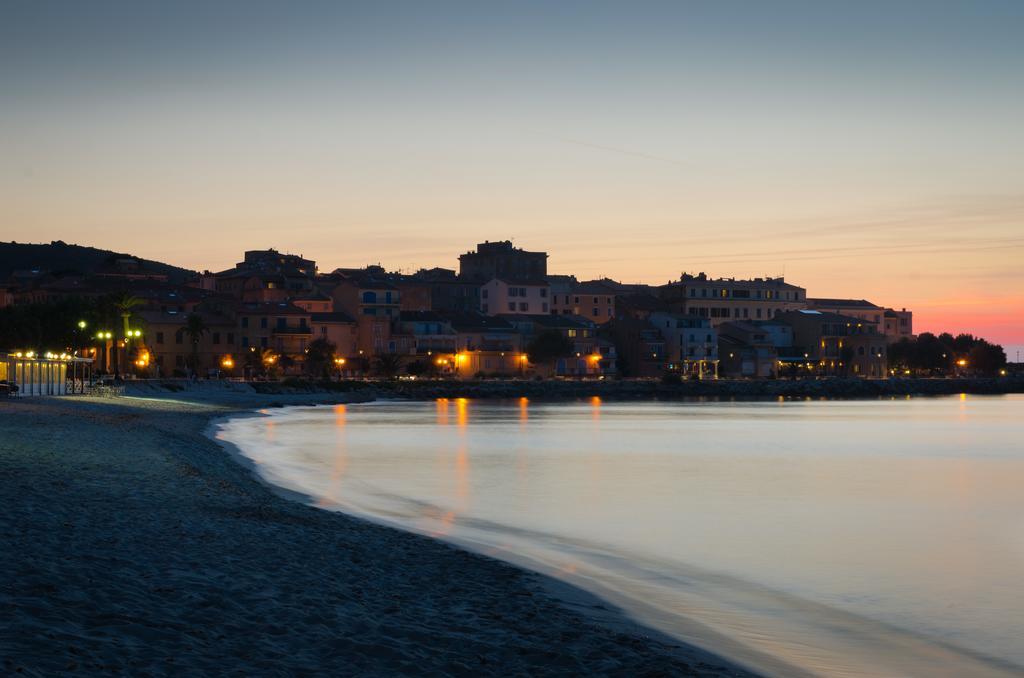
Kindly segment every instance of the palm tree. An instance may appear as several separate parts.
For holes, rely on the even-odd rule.
[[[199,342],[209,329],[202,317],[197,314],[193,313],[187,317],[184,332],[190,339],[192,348],[191,365],[192,371],[197,371],[198,367],[198,352]]]
[[[145,302],[126,290],[111,296],[109,302],[115,312],[122,318],[123,326],[123,335],[125,339],[125,357],[127,361],[130,325],[129,321],[133,309],[141,305]],[[113,341],[112,354],[114,363],[114,373],[119,376],[121,360],[119,348],[119,341],[115,335]]]
[[[133,295],[129,291],[124,291],[114,296],[113,301],[114,306],[122,318],[124,335],[125,337],[129,337],[130,328],[129,321],[132,314],[132,310],[144,304],[143,300]]]

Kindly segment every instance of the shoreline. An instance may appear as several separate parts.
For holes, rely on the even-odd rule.
[[[276,382],[236,382],[168,380],[128,381],[125,395],[168,398],[180,397],[221,402],[261,402],[263,407],[279,407],[306,398],[346,397],[367,400],[381,399],[432,400],[439,398],[508,399],[524,397],[539,400],[569,400],[597,397],[610,400],[677,400],[700,399],[748,400],[769,399],[873,399],[890,397],[960,395],[998,395],[1024,392],[1024,378],[1018,377],[993,378],[931,379],[899,378],[876,380],[845,378],[794,380],[732,380],[690,381],[674,384],[653,380],[590,381],[584,380],[516,380],[448,381],[444,380],[312,382],[299,380]]]
[[[562,581],[429,538],[284,498],[208,435],[218,418],[248,415],[263,407],[364,402],[373,398],[363,393],[221,394],[201,389],[156,397],[24,399],[0,404],[0,528],[12,538],[0,562],[11,575],[0,587],[0,599],[11,617],[0,639],[4,672],[42,675],[75,670],[212,673],[229,664],[244,672],[536,673],[540,674],[650,672],[707,676],[753,675],[725,659],[640,625],[610,603]]]

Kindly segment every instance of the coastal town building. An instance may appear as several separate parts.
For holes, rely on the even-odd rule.
[[[719,375],[728,378],[761,378],[777,376],[778,349],[769,330],[762,324],[740,321],[731,321],[720,325],[717,329],[719,345]],[[788,339],[780,342],[792,347],[792,330],[787,325],[776,325]]]
[[[412,276],[429,290],[431,310],[442,312],[471,312],[480,310],[480,283],[467,280],[458,276],[454,270],[438,268],[422,269]]]
[[[860,318],[811,309],[779,313],[775,320],[789,325],[793,329],[794,352],[798,360],[802,348],[805,369],[811,369],[815,374],[880,378],[887,376],[887,343],[885,335],[879,332],[876,324]]]
[[[551,289],[551,313],[558,315],[578,315],[598,324],[606,323],[615,316],[615,290],[601,280],[579,282],[572,276],[547,276]]]
[[[913,338],[913,313],[905,308],[897,310],[887,308],[884,313],[883,332],[890,343],[905,338]]]
[[[623,377],[638,378],[656,378],[662,376],[668,368],[664,335],[649,320],[631,315],[619,317],[602,327],[602,332],[613,340],[616,350],[618,371]]]
[[[521,280],[544,280],[547,275],[547,260],[548,256],[546,252],[532,252],[514,247],[511,241],[492,242],[486,241],[477,245],[476,250],[464,253],[459,258],[460,265],[459,272],[460,277],[469,281],[474,281],[482,284],[494,278],[503,278]]]
[[[912,312],[905,308],[900,311],[879,306],[867,300],[861,299],[807,298],[808,308],[831,312],[856,318],[873,323],[878,327],[880,332],[886,336],[890,343],[905,337],[913,337]]]
[[[677,281],[658,287],[658,294],[670,312],[707,317],[714,327],[731,320],[770,320],[778,313],[806,308],[806,289],[788,283],[782,278],[757,278],[746,280],[727,278],[712,279],[702,272],[696,276],[685,274]]]
[[[492,315],[514,314],[529,315],[550,313],[550,287],[545,279],[513,279],[493,278],[480,287],[481,312]]]
[[[649,322],[663,335],[665,350],[664,360],[668,371],[677,372],[685,376],[694,376],[700,379],[717,377],[718,355],[718,338],[716,329],[712,327],[709,319],[698,316],[661,312],[654,312],[649,317]]]

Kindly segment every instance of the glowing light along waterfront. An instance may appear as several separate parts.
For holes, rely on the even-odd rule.
[[[459,543],[555,574],[608,597],[645,622],[772,674],[799,668],[826,675],[1011,675],[1024,667],[1024,592],[1018,580],[1024,568],[1024,449],[1024,396],[896,400],[898,401],[709,403],[610,403],[595,399],[572,403],[448,401],[288,409],[225,423],[221,437],[238,445],[268,481],[307,494],[316,505],[354,512]]]

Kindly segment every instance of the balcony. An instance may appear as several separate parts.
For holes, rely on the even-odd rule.
[[[309,336],[313,333],[311,327],[306,325],[300,325],[296,326],[282,326],[274,327],[272,331],[274,335],[295,336]]]

